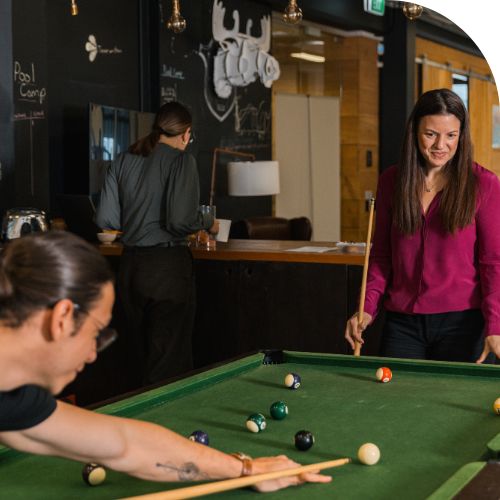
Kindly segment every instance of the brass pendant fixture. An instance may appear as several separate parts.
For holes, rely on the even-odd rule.
[[[285,23],[292,24],[298,24],[302,19],[302,10],[298,6],[296,0],[290,0],[283,14],[282,18]]]
[[[403,6],[403,12],[406,17],[411,21],[412,21],[420,17],[423,11],[423,7],[420,5],[413,3],[409,3],[405,2]]]
[[[78,6],[76,2],[76,0],[71,0],[71,15],[73,16],[77,16],[79,12],[78,10]]]
[[[180,33],[185,30],[186,26],[186,20],[181,16],[180,11],[179,0],[172,0],[172,13],[170,18],[167,22],[167,28],[171,30],[175,33]]]

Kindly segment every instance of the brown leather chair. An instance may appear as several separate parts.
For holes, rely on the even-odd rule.
[[[266,216],[260,216],[258,217],[250,217],[234,223],[231,228],[231,238],[242,239],[290,240],[295,240],[310,241],[312,234],[312,226],[310,220],[306,217],[300,217],[288,219],[280,217]]]

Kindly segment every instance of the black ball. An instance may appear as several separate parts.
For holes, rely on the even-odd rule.
[[[309,449],[313,446],[314,442],[314,438],[313,434],[309,431],[305,430],[301,430],[296,433],[294,439],[296,448],[301,451],[305,451]]]
[[[88,463],[83,466],[82,472],[82,478],[88,485],[92,486],[96,486],[100,484],[105,481],[106,475],[106,471],[104,467],[98,464],[94,463]]]

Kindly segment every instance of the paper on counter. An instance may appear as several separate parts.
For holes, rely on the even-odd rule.
[[[330,247],[310,246],[305,246],[301,247],[289,249],[286,251],[301,252],[318,253],[322,253],[330,251],[334,251],[337,249],[334,247]]]

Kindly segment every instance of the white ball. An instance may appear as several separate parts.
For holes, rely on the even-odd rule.
[[[380,450],[375,444],[371,443],[365,443],[359,448],[358,453],[358,458],[360,462],[366,465],[374,465],[379,461],[380,457]]]

